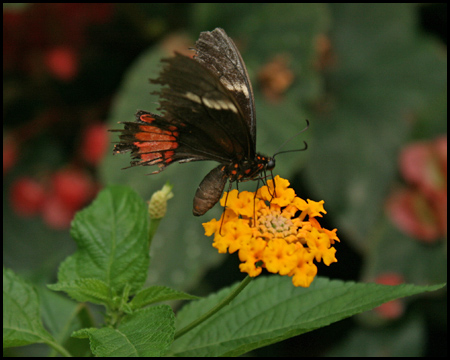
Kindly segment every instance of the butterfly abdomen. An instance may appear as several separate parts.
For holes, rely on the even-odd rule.
[[[228,177],[224,170],[222,164],[208,173],[202,181],[199,186],[194,197],[193,206],[193,214],[196,216],[200,216],[204,214],[214,206],[219,200],[222,194],[225,185],[228,179]]]

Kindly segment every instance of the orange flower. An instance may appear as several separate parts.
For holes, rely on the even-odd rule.
[[[330,231],[322,228],[316,218],[326,213],[323,207],[324,201],[317,202],[296,197],[294,190],[289,187],[289,181],[276,176],[255,193],[244,191],[240,193],[236,190],[224,194],[220,203],[227,208],[219,221],[215,219],[203,224],[207,236],[215,235],[213,245],[221,253],[233,253],[238,251],[240,262],[240,270],[247,273],[252,277],[260,275],[263,267],[273,273],[290,276],[295,286],[309,287],[317,273],[317,268],[314,261],[318,262],[322,261],[327,265],[337,261],[335,256],[336,250],[332,245],[339,240],[336,234],[336,229]]]

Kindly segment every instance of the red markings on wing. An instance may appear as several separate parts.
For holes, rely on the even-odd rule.
[[[178,148],[179,145],[177,141],[178,132],[172,130],[178,129],[174,126],[170,126],[169,130],[164,130],[152,125],[140,125],[139,128],[142,132],[136,132],[135,137],[136,141],[133,143],[139,150],[141,162],[152,162],[155,164],[162,161],[166,165],[173,161],[172,157],[174,154],[174,149]],[[144,122],[151,123],[156,119],[148,115],[143,115],[139,118]]]
[[[141,121],[149,123],[152,123],[155,119],[154,117],[148,114],[143,114],[145,115],[141,115],[140,118]]]
[[[176,141],[176,136],[178,136],[178,132],[169,131],[160,129],[154,126],[140,125],[139,128],[143,131],[135,134],[136,139],[142,141]]]

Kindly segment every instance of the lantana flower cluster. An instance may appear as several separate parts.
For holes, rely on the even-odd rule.
[[[332,245],[339,240],[336,234],[336,229],[330,231],[321,227],[317,219],[327,212],[323,208],[324,201],[315,202],[309,199],[305,201],[297,196],[287,180],[277,176],[255,193],[246,191],[233,190],[224,194],[220,202],[222,206],[227,206],[219,221],[215,219],[203,224],[207,236],[215,235],[213,245],[221,253],[233,253],[237,251],[241,262],[240,270],[247,273],[252,277],[258,276],[262,272],[262,268],[266,268],[269,272],[292,277],[292,281],[295,286],[309,287],[317,273],[317,267],[313,261],[322,262],[327,265],[337,261],[335,256],[336,250]]]

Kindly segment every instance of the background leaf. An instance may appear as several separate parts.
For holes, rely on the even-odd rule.
[[[323,100],[328,103],[320,117],[315,116],[316,122],[312,122],[311,131],[315,134],[310,147],[311,158],[305,173],[309,186],[326,201],[327,210],[338,215],[336,220],[342,230],[350,234],[349,239],[357,248],[364,251],[370,243],[368,236],[376,227],[387,195],[397,175],[397,159],[400,148],[410,137],[415,124],[418,120],[414,118],[427,104],[442,96],[446,98],[447,76],[447,60],[440,55],[440,47],[431,39],[418,35],[414,25],[414,7],[408,4],[385,5],[381,4],[348,4],[331,7],[335,21],[331,34],[336,65],[328,74],[329,95]],[[446,113],[446,105],[439,117],[426,119],[430,123],[439,124],[440,131],[446,132],[446,123],[442,121]]]
[[[56,340],[60,344],[73,356],[82,357],[89,353],[89,341],[78,339],[71,337],[73,332],[80,329],[90,327],[96,322],[93,319],[93,313],[86,303],[80,304],[69,298],[64,294],[52,291],[45,287],[39,287],[39,296],[41,300],[42,315],[43,321],[46,327]],[[50,353],[42,354],[44,356],[54,356],[57,354],[53,349]],[[33,351],[33,349],[28,350]]]
[[[362,356],[361,355],[373,356],[377,354],[384,356],[383,349],[388,348],[391,355],[401,357],[410,355],[415,356],[425,346],[424,341],[425,336],[423,319],[415,315],[409,316],[403,321],[381,329],[377,328],[361,328],[351,332],[348,337],[348,341],[342,343],[330,352],[330,356],[343,357]]]
[[[32,286],[16,275],[11,270],[3,268],[3,348],[10,347],[27,345],[35,343],[52,342],[53,338],[42,325],[38,297]]]

